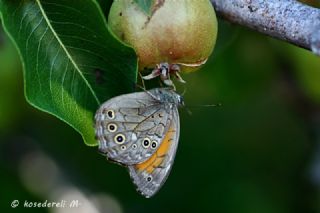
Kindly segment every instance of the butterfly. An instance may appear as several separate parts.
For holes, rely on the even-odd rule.
[[[178,107],[184,105],[183,98],[172,89],[166,88],[156,88],[150,90],[121,95],[113,98],[102,104],[96,113],[95,120],[96,137],[99,143],[99,151],[105,154],[108,160],[112,161],[127,167],[131,178],[136,186],[138,191],[144,196],[148,198],[154,195],[162,186],[166,180],[169,174],[173,164],[178,144],[180,129]]]

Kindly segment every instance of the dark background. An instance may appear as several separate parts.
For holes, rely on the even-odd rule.
[[[267,37],[249,30],[231,25],[220,20],[219,35],[217,46],[211,58],[200,71],[183,76],[187,82],[186,87],[180,86],[179,91],[186,89],[185,96],[187,107],[180,110],[181,122],[181,133],[178,151],[173,169],[166,183],[156,196],[150,199],[145,199],[136,192],[125,168],[106,161],[104,157],[97,152],[97,147],[89,147],[84,144],[80,136],[73,129],[54,117],[33,108],[27,104],[23,94],[22,68],[18,55],[8,39],[0,28],[0,211],[31,212],[147,212],[208,212],[231,213],[309,213],[320,212],[320,58],[307,51]],[[83,204],[78,208],[22,208],[25,201],[42,201],[78,200]],[[20,205],[14,209],[9,206],[13,200],[20,200]],[[222,103],[221,107],[201,107],[201,105]]]

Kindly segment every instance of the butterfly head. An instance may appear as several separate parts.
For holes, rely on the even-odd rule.
[[[177,106],[183,106],[184,104],[184,100],[183,96],[180,95],[173,90],[172,89],[162,88],[156,88],[150,93],[153,93],[158,100],[162,102],[171,103]]]

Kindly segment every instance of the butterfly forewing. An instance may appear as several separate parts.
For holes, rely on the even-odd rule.
[[[159,101],[145,92],[139,92],[115,97],[102,105],[96,114],[96,133],[99,143],[99,148],[101,152],[106,153],[107,157],[112,160],[121,164],[127,165],[131,165],[143,162],[153,155],[154,153],[160,145],[168,128],[168,123],[170,123],[172,119],[172,112],[166,108],[164,104]]]

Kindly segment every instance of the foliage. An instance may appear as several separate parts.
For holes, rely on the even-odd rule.
[[[92,0],[75,1],[65,0],[45,0],[41,1],[3,0],[0,4],[1,17],[5,30],[15,44],[21,57],[23,63],[25,83],[25,95],[30,104],[44,111],[54,115],[69,124],[81,133],[87,145],[95,145],[93,126],[93,117],[96,110],[101,103],[114,96],[133,91],[136,80],[136,57],[134,51],[130,48],[125,46],[113,37],[108,30],[104,14],[97,3]]]

